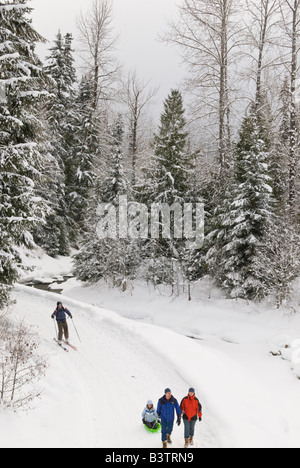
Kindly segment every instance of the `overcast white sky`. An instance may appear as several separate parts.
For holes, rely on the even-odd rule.
[[[176,0],[114,0],[115,30],[120,34],[119,53],[121,62],[129,69],[135,68],[139,76],[146,80],[151,79],[154,86],[160,85],[160,90],[157,97],[158,105],[155,113],[159,113],[162,108],[161,102],[166,98],[171,88],[178,87],[184,75],[184,68],[180,66],[180,60],[174,48],[158,41],[158,34],[165,31],[167,27],[167,20],[177,16]],[[86,10],[93,0],[31,0],[30,4],[34,8],[33,21],[35,27],[48,41],[53,41],[58,30],[61,29],[62,33],[73,32],[75,39],[77,35],[75,24],[75,19],[81,9]],[[40,54],[45,55],[44,46],[37,49]]]

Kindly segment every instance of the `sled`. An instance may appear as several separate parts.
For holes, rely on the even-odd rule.
[[[156,429],[152,429],[148,428],[145,424],[144,426],[147,431],[151,433],[157,433],[161,430],[161,426],[158,422],[157,427]]]

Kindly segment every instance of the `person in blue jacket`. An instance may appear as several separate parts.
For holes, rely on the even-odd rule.
[[[145,408],[142,413],[142,418],[143,424],[147,426],[149,429],[156,430],[158,427],[158,415],[156,410],[154,407],[152,400],[148,400],[147,404]]]
[[[167,443],[172,443],[171,436],[173,429],[175,417],[175,414],[177,414],[177,425],[180,426],[181,422],[181,409],[177,401],[172,395],[171,391],[168,387],[165,391],[165,395],[158,401],[157,410],[158,415],[161,420],[162,432],[162,436],[163,448],[167,448]]]
[[[69,339],[69,333],[67,321],[66,314],[72,319],[72,315],[70,311],[66,308],[64,308],[62,303],[58,301],[56,310],[54,312],[51,317],[53,319],[57,318],[56,319],[58,326],[58,342],[61,346],[62,342],[63,334],[64,334],[66,342],[68,343]]]

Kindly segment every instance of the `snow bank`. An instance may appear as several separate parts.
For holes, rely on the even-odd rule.
[[[288,336],[283,336],[285,337],[280,336],[275,340],[273,345],[271,345],[270,349],[270,353],[274,356],[281,356],[282,359],[289,362],[291,369],[296,377],[300,380],[300,339],[293,339]]]
[[[56,258],[53,258],[47,255],[42,249],[38,248],[33,250],[23,248],[18,250],[18,252],[21,257],[23,265],[28,269],[22,273],[21,282],[37,282],[46,283],[51,282],[51,279],[69,275],[72,271],[73,267],[73,261],[71,257],[64,257],[60,256]]]

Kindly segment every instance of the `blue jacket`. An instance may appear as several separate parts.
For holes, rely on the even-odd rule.
[[[177,416],[181,415],[181,409],[177,401],[173,396],[168,400],[167,401],[165,396],[164,396],[158,401],[157,412],[159,417],[163,420],[169,422],[174,421],[175,417],[175,410],[177,414]]]
[[[61,309],[57,308],[52,315],[52,318],[56,317],[57,322],[60,323],[64,323],[66,320],[66,315],[67,313],[69,317],[73,317],[72,316],[69,310],[63,307],[59,308]]]
[[[142,415],[142,419],[146,421],[151,423],[157,420],[158,418],[158,416],[156,410],[153,405],[153,403],[150,399],[147,403],[147,405],[143,411]],[[152,405],[154,407],[150,410],[149,410],[148,405]]]

